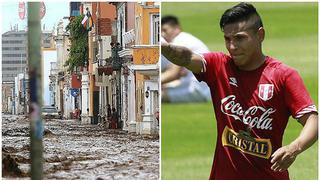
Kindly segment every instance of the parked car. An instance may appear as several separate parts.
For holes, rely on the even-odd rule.
[[[57,109],[53,106],[44,106],[42,109],[42,117],[45,119],[49,119],[53,118],[57,119],[61,119],[62,117],[61,113],[57,111]]]

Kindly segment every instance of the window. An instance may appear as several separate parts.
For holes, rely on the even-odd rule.
[[[138,45],[142,44],[141,35],[141,18],[140,16],[136,16],[135,19],[135,44]]]
[[[4,74],[1,76],[6,77],[16,77],[18,75],[16,74]]]
[[[79,9],[81,2],[70,2],[70,16],[79,16],[80,14],[80,7]]]
[[[99,48],[94,47],[93,50],[94,54],[93,63],[95,63],[99,62],[99,61],[101,58],[102,60],[101,55],[97,56],[99,54],[98,49]]]
[[[25,50],[25,47],[2,47],[2,50]]]
[[[12,40],[8,41],[2,41],[3,44],[21,44],[24,42],[21,40]]]
[[[44,40],[44,43],[50,44],[51,40]]]
[[[160,28],[159,19],[159,14],[151,14],[151,18],[150,19],[151,21],[150,26],[151,24],[150,30],[151,28],[150,35],[150,43],[154,45],[160,44],[159,43],[159,26]]]
[[[126,14],[126,4],[124,3],[122,3],[118,9],[117,17],[118,21],[117,22],[117,30],[118,36],[117,34],[117,39],[121,46],[124,47],[125,43],[124,44],[124,40],[122,36],[126,31],[126,26],[125,28],[126,23],[125,18],[126,20],[125,12]]]
[[[2,61],[2,64],[26,64],[26,60],[19,61],[15,61],[11,60],[13,61]]]
[[[26,57],[26,54],[2,54],[2,57]]]
[[[5,67],[7,68],[2,68],[5,72],[6,70],[9,71],[14,71],[18,70],[18,67]],[[21,69],[20,66],[19,69]]]

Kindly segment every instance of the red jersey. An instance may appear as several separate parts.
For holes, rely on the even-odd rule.
[[[195,75],[199,81],[205,81],[210,88],[217,122],[217,141],[213,165],[211,172],[210,179],[218,180],[249,179],[270,180],[275,179],[282,180],[289,179],[288,171],[280,172],[275,172],[271,170],[270,155],[282,146],[283,134],[287,124],[290,115],[297,119],[307,113],[317,110],[309,95],[298,73],[293,69],[270,57],[266,57],[264,64],[252,71],[245,71],[239,70],[230,57],[222,53],[208,53],[204,55],[206,72]]]

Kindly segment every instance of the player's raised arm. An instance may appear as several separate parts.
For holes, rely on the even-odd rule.
[[[177,65],[185,67],[195,73],[199,73],[202,71],[203,67],[203,58],[199,55],[194,53],[186,47],[173,45],[168,43],[162,43],[161,46],[161,52],[168,60]]]

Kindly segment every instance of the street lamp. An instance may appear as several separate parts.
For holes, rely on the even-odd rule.
[[[146,92],[145,93],[145,97],[148,98],[149,97],[149,93],[150,87],[148,85]]]

